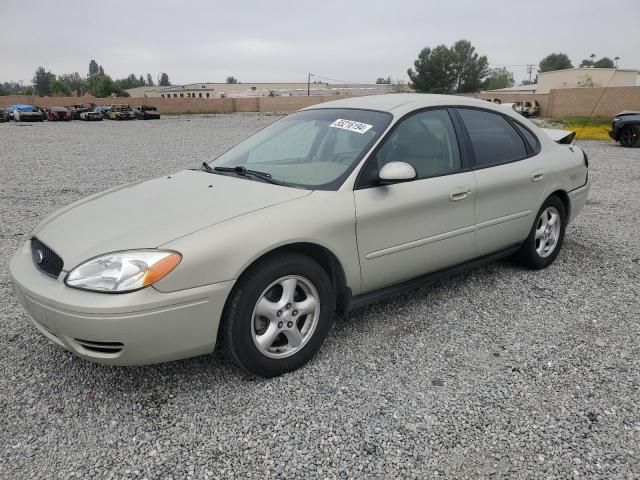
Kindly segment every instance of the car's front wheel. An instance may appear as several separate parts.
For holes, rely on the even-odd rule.
[[[640,125],[628,125],[622,129],[619,136],[620,144],[624,147],[640,147]]]
[[[299,368],[309,361],[318,350],[329,332],[335,309],[335,294],[326,271],[313,259],[297,253],[285,253],[271,256],[260,262],[243,275],[230,297],[223,321],[223,338],[226,350],[234,363],[251,373],[266,377],[273,377]]]
[[[525,266],[532,269],[540,269],[545,268],[553,262],[558,255],[563,243],[567,219],[567,214],[564,203],[555,195],[548,198],[541,207],[537,215],[533,225],[527,238],[515,255],[515,259],[520,263]]]

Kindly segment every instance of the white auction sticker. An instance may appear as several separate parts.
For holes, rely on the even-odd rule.
[[[328,126],[330,127],[344,129],[350,131],[358,133],[363,134],[369,130],[373,126],[368,124],[367,124],[345,119],[338,119]]]

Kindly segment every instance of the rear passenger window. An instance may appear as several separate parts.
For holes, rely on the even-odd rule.
[[[528,152],[524,140],[511,124],[501,115],[483,110],[467,109],[458,109],[470,137],[477,168],[485,167],[522,159],[528,156]]]

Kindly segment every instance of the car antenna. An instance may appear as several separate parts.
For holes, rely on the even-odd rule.
[[[571,145],[575,144],[585,128],[586,128],[591,121],[595,110],[602,100],[606,91],[610,85],[615,75],[617,68],[615,68],[607,84],[603,89],[598,99],[591,110],[591,111],[584,123],[581,127],[578,133],[575,135]]]

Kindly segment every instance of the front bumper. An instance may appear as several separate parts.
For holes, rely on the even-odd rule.
[[[66,271],[56,280],[40,272],[33,263],[28,241],[11,260],[9,270],[18,299],[30,315],[39,331],[53,342],[82,357],[95,362],[118,365],[140,365],[164,362],[209,353],[214,349],[219,324],[225,302],[235,282],[231,281],[163,294],[152,287],[126,294],[106,294],[84,291],[67,287],[63,281]]]
[[[616,141],[620,141],[619,140],[618,130],[612,130],[608,132],[608,133],[611,138]]]

